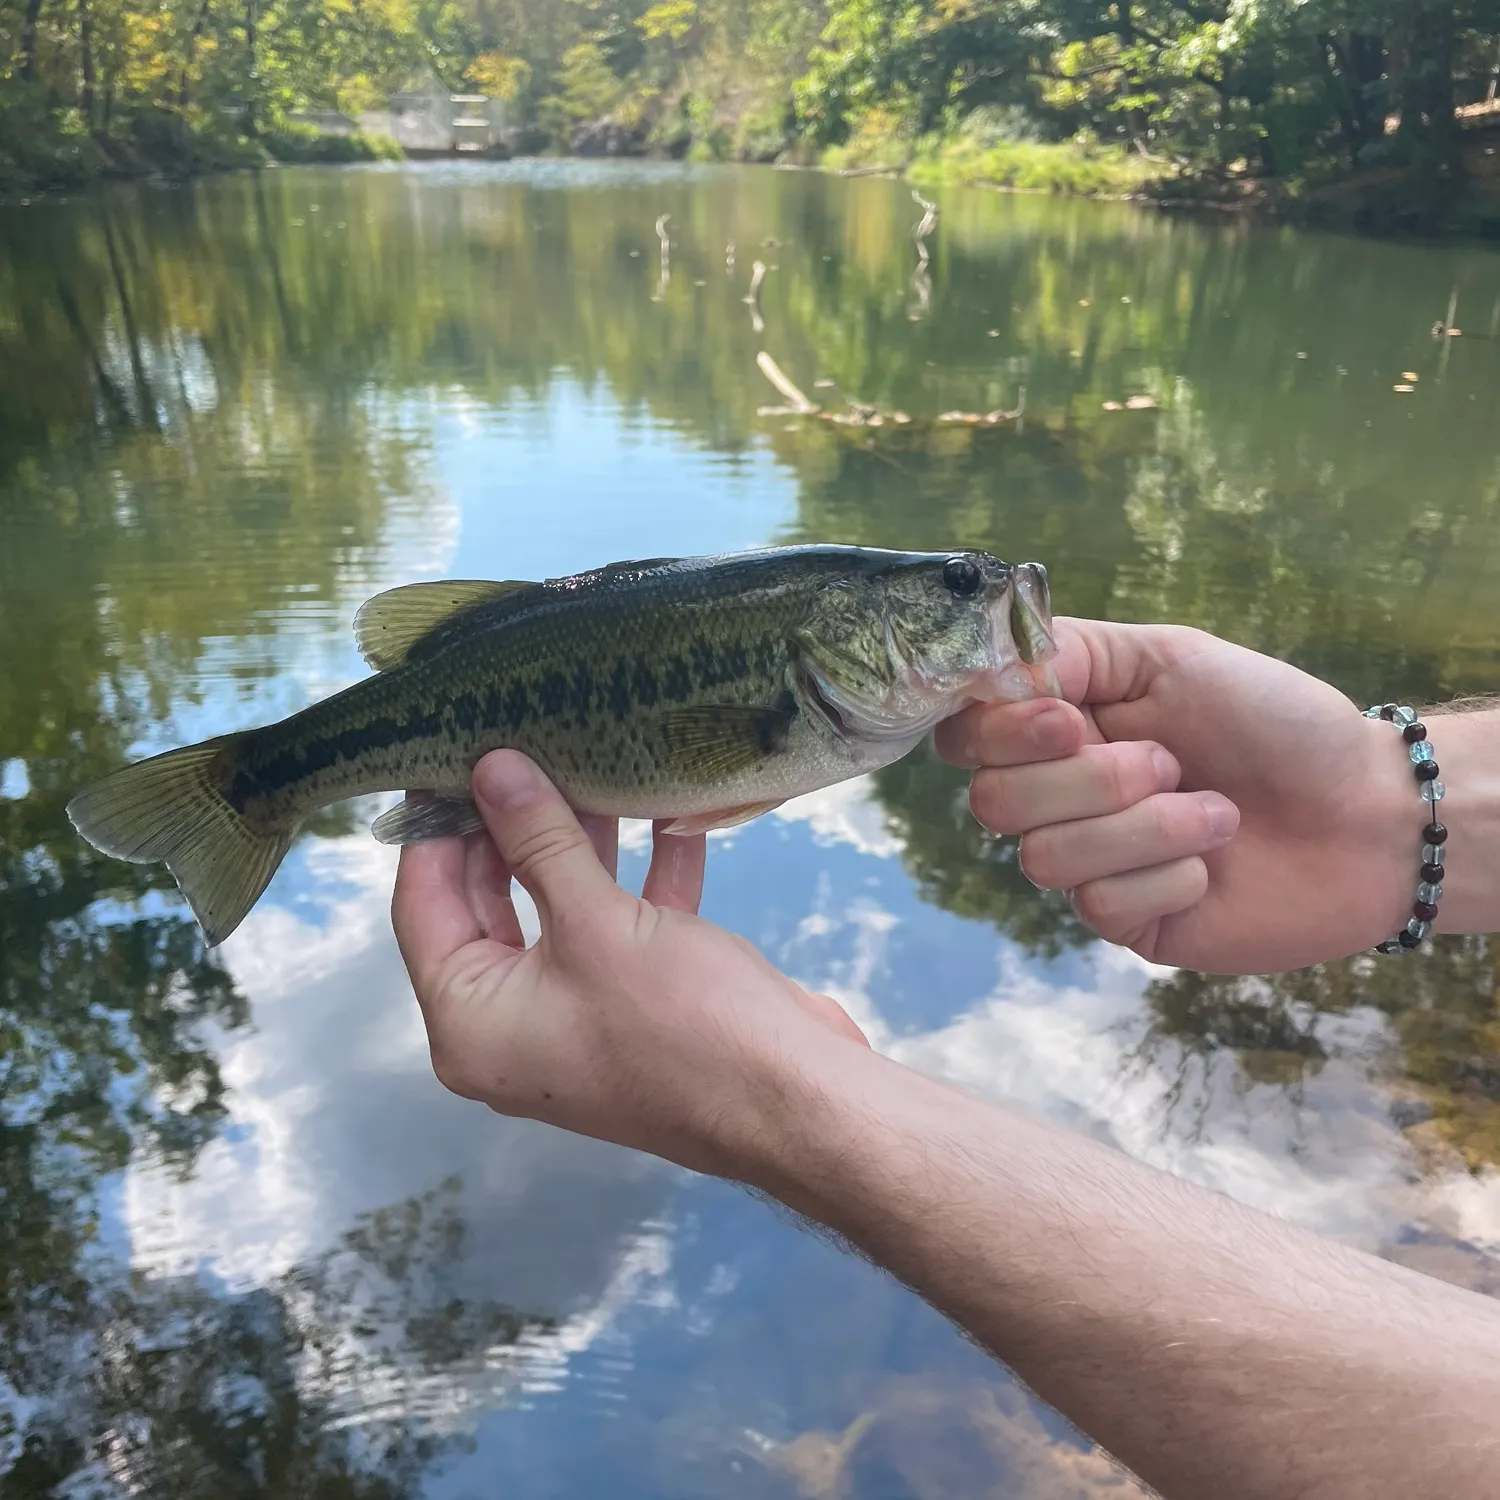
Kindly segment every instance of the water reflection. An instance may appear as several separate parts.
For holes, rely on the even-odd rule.
[[[74,787],[133,752],[261,721],[359,675],[347,620],[368,593],[418,576],[538,576],[616,558],[811,537],[919,547],[967,543],[1048,561],[1064,611],[1196,623],[1319,670],[1357,698],[1431,699],[1500,687],[1500,487],[1492,257],[1164,222],[1120,207],[948,193],[920,287],[911,284],[911,201],[899,185],[788,173],[522,164],[502,168],[281,172],[0,213],[0,1027],[0,1215],[0,1494],[318,1495],[1128,1495],[1120,1477],[911,1298],[731,1192],[629,1154],[485,1116],[438,1091],[386,924],[391,859],[362,832],[371,808],[335,809],[296,849],[263,905],[219,957],[207,956],[161,872],[100,860],[68,830],[61,808]],[[1500,1262],[1500,1018],[1491,943],[1449,939],[1402,965],[1342,964],[1242,981],[1164,972],[1092,944],[1065,903],[1037,891],[964,811],[963,778],[925,754],[718,839],[707,909],[805,980],[839,995],[883,1048],[1319,1229],[1491,1292]],[[760,410],[779,399],[755,366],[762,349],[804,390],[912,415],[876,430]],[[1012,410],[1025,387],[1025,417],[987,427],[936,421],[942,412]],[[1464,339],[1436,345],[1427,332],[1457,287]],[[756,257],[768,267],[753,308],[743,301]],[[1135,394],[1157,408],[1105,411]]]

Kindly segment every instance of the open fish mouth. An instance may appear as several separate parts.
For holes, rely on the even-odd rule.
[[[1052,664],[1058,650],[1051,613],[1050,586],[1046,569],[1041,563],[1018,563],[1004,585],[990,602],[989,610],[995,666],[983,674],[979,696],[988,701],[1014,701],[1042,697],[1063,697],[1061,684]]]

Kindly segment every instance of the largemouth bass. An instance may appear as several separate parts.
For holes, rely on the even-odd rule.
[[[212,946],[233,932],[265,889],[305,819],[324,806],[352,797],[400,789],[415,793],[376,820],[371,831],[384,842],[403,843],[470,832],[482,826],[468,789],[472,767],[489,751],[508,746],[529,754],[582,813],[671,820],[670,831],[684,834],[746,821],[793,797],[887,765],[911,750],[937,721],[976,699],[1019,699],[1054,692],[1048,576],[1038,563],[1012,566],[984,552],[911,553],[811,545],[711,557],[627,562],[544,582],[451,581],[413,584],[374,597],[355,616],[356,639],[375,675],[273,725],[225,735],[129,765],[80,791],[67,806],[73,825],[95,848],[126,861],[167,863]]]

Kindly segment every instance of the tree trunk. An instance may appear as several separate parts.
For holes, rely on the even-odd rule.
[[[21,58],[20,75],[23,80],[32,81],[35,77],[37,31],[43,0],[27,0],[19,41],[19,49]]]
[[[1318,39],[1321,60],[1332,91],[1352,171],[1361,167],[1363,149],[1380,138],[1384,130],[1385,104],[1383,80],[1386,62],[1385,44],[1379,36],[1355,32],[1343,37],[1329,32]]]
[[[1406,20],[1404,40],[1404,65],[1398,85],[1397,101],[1402,115],[1398,139],[1412,165],[1420,171],[1454,179],[1462,171],[1461,142],[1455,110],[1456,105],[1453,73],[1457,49],[1457,25],[1452,0],[1417,0]]]
[[[93,26],[89,0],[77,0],[79,27],[80,65],[81,76],[80,103],[87,129],[91,135],[95,133],[95,108],[96,80],[93,47]]]
[[[196,48],[208,16],[211,0],[203,0],[185,46],[184,59],[179,78],[176,107],[178,118],[179,138],[185,140],[187,131],[186,114],[189,102],[191,70],[196,58]]]
[[[246,0],[245,25],[247,49],[247,87],[246,106],[243,119],[243,128],[247,136],[253,139],[258,135],[258,124],[256,111],[258,83],[257,54],[257,0]]]

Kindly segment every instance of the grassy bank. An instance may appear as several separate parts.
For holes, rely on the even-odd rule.
[[[846,144],[825,150],[817,162],[825,169],[844,172],[889,170],[903,173],[919,185],[945,183],[988,185],[1021,191],[1095,197],[1136,197],[1158,188],[1171,173],[1170,166],[1113,145],[1094,144],[1073,140],[1059,142],[1007,137],[1005,120],[978,119],[957,136],[910,136],[890,127],[874,112]]]
[[[983,122],[955,136],[913,136],[892,128],[875,113],[842,145],[824,150],[815,161],[822,169],[846,173],[887,171],[902,174],[917,185],[956,184],[987,185],[1011,190],[1099,198],[1139,198],[1175,210],[1227,212],[1318,228],[1351,230],[1372,234],[1500,240],[1500,125],[1464,132],[1462,176],[1451,181],[1391,167],[1284,179],[1198,173],[1118,147],[1080,140],[1054,141],[1003,138]]]

